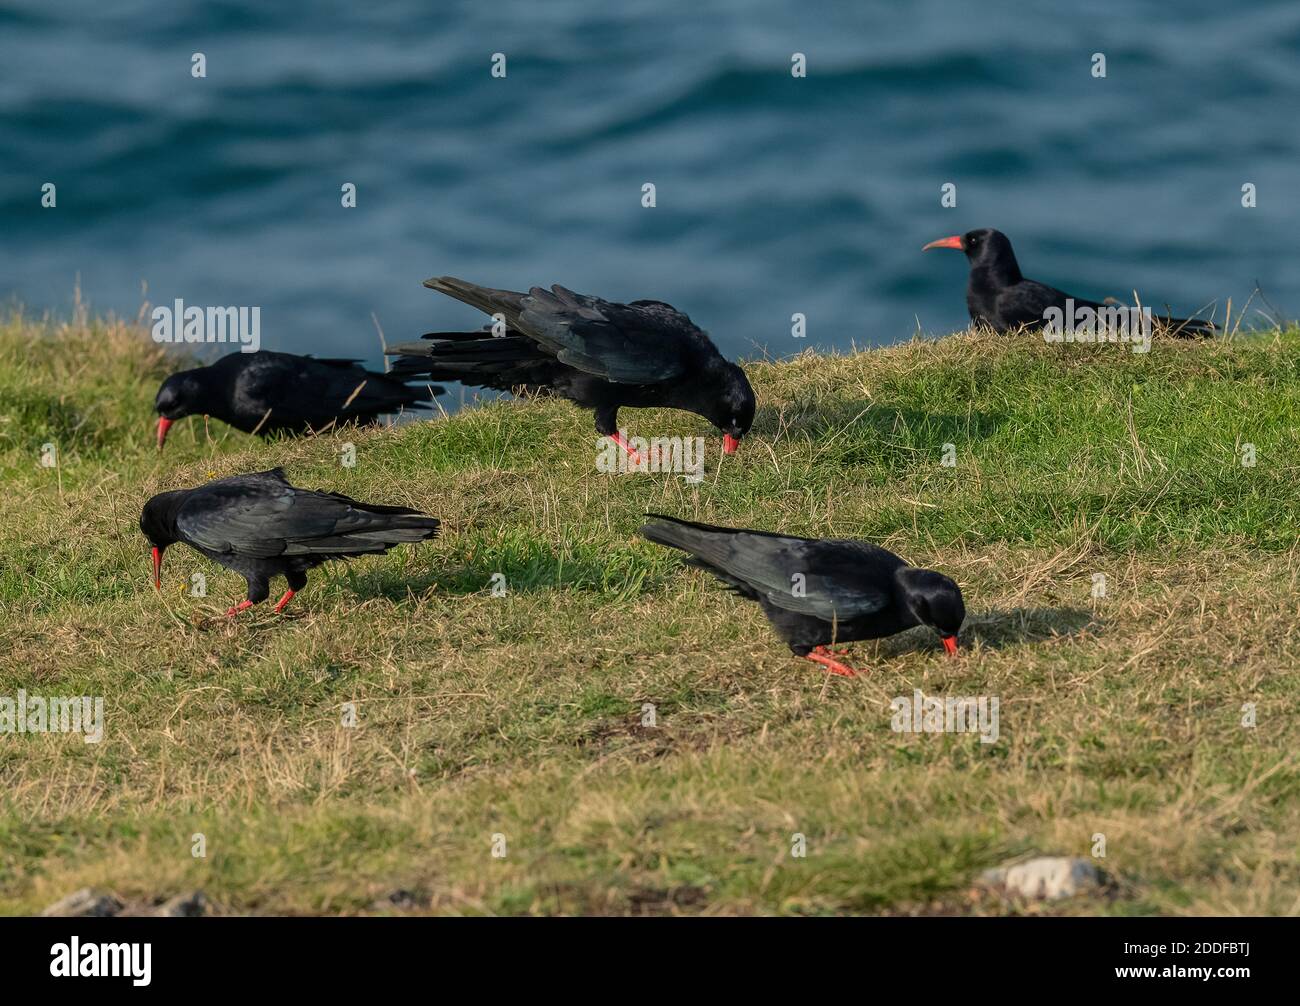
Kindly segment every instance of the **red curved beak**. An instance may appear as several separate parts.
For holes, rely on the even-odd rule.
[[[964,250],[964,244],[961,236],[951,236],[933,241],[923,246],[922,251],[925,251],[938,248],[949,248],[959,250]]]
[[[955,635],[942,637],[942,642],[947,653],[951,656],[956,656],[958,651],[958,637]]]
[[[161,590],[160,576],[162,560],[162,549],[154,546],[151,551],[152,557],[154,584],[156,589]]]
[[[157,430],[157,450],[163,449],[167,433],[174,420],[164,417],[160,417],[158,421]]]
[[[723,441],[723,446],[724,454],[729,455],[736,453],[740,443],[739,438],[734,437],[729,434],[724,434]]]

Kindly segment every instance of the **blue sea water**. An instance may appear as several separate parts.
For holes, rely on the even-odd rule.
[[[154,303],[260,306],[264,347],[380,359],[372,312],[391,342],[480,321],[475,312],[420,287],[424,277],[445,273],[513,289],[554,282],[614,299],[659,298],[683,308],[731,354],[780,356],[803,348],[881,344],[964,326],[964,260],[954,252],[919,253],[926,240],[986,225],[1009,233],[1027,274],[1087,296],[1128,295],[1189,312],[1214,299],[1240,306],[1258,279],[1270,301],[1290,316],[1300,311],[1300,130],[1300,4],[1275,2],[1100,0],[1090,3],[929,0],[820,4],[754,0],[626,0],[615,5],[554,0],[292,4],[31,1],[0,5],[0,295],[38,311],[68,312],[77,279],[91,308],[135,317],[144,296]],[[42,183],[57,184],[57,208],[40,208]],[[790,337],[793,313],[808,316],[807,340]],[[358,207],[341,208],[342,183],[357,184]],[[791,77],[791,53],[807,55],[807,78]],[[207,78],[190,76],[192,52],[207,56]],[[944,182],[957,184],[957,208],[939,205]],[[1256,185],[1258,207],[1242,208],[1241,186]],[[505,79],[490,75],[494,52],[507,55]],[[1107,77],[1092,76],[1092,53],[1106,54]],[[657,207],[641,206],[643,183],[656,185]]]

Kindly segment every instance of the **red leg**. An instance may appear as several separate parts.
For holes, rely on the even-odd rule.
[[[274,610],[278,613],[281,613],[287,605],[290,600],[294,597],[296,592],[292,589],[288,589],[277,603]]]
[[[857,673],[854,669],[834,659],[827,647],[823,646],[817,646],[805,658],[818,663],[828,668],[832,673],[847,677],[856,677]]]
[[[640,454],[630,446],[619,430],[614,433],[609,435],[614,442],[624,449],[632,463],[638,467],[643,463]]]
[[[236,615],[240,612],[252,606],[254,602],[246,599],[238,604],[230,608],[226,613],[227,617],[232,617]]]

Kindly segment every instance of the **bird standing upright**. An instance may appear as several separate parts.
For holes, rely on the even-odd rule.
[[[970,266],[966,295],[969,314],[974,322],[986,324],[1000,333],[1024,327],[1038,328],[1046,323],[1049,308],[1065,312],[1068,299],[1078,308],[1103,309],[1106,305],[1072,295],[1023,276],[1008,237],[998,230],[985,228],[932,241],[923,247],[923,251],[941,248],[960,250],[965,254]],[[1216,330],[1212,322],[1157,315],[1152,316],[1175,335],[1188,336],[1211,335]]]
[[[220,479],[196,488],[161,493],[151,498],[143,509],[139,528],[151,544],[155,587],[160,588],[163,553],[172,543],[183,542],[219,564],[243,575],[247,582],[247,598],[226,613],[231,616],[269,597],[269,580],[283,574],[289,587],[274,608],[279,613],[307,582],[307,571],[327,561],[384,552],[398,544],[423,541],[437,536],[440,520],[406,507],[361,503],[344,495],[296,488],[287,481],[281,468]]]
[[[575,293],[556,284],[549,290],[534,286],[527,294],[481,287],[449,276],[426,280],[424,285],[504,320],[505,329],[498,338],[484,331],[429,333],[421,341],[401,344],[386,352],[399,357],[391,373],[406,379],[414,375],[507,391],[550,391],[594,412],[596,432],[617,442],[631,457],[638,457],[617,426],[620,407],[657,407],[679,409],[702,416],[724,433],[724,452],[733,453],[755,418],[755,396],[743,369],[722,357],[707,335],[684,314],[664,302],[644,300],[621,304]]]
[[[799,538],[751,530],[720,527],[652,514],[653,520],[640,530],[650,541],[683,550],[690,556],[686,563],[708,570],[742,596],[758,602],[772,626],[795,654],[826,666],[832,673],[852,677],[857,673],[828,650],[828,644],[886,637],[922,623],[936,629],[948,654],[956,655],[959,631],[966,614],[962,594],[956,583],[941,573],[912,566],[898,556],[873,544],[856,540]]]

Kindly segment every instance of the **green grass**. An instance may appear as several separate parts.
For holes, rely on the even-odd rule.
[[[703,421],[680,413],[627,412],[631,433],[708,437],[708,472],[698,486],[671,475],[598,475],[591,417],[560,401],[497,402],[447,419],[264,444],[197,417],[177,424],[161,457],[153,448],[152,394],[172,365],[138,328],[108,320],[59,325],[16,316],[0,326],[0,694],[103,695],[107,734],[98,746],[60,734],[0,736],[0,912],[30,912],[88,884],[143,902],[200,887],[228,913],[363,913],[399,889],[433,913],[1297,913],[1300,813],[1295,696],[1300,685],[1300,331],[1270,332],[1207,344],[1156,344],[1150,354],[972,333],[849,356],[810,355],[749,367],[762,404],[753,434],[720,466],[716,437]],[[963,657],[950,662],[925,630],[852,648],[861,679],[832,679],[784,650],[757,610],[635,535],[646,510],[800,534],[866,537],[955,577],[968,598]],[[152,590],[138,510],[152,493],[280,464],[298,484],[421,508],[445,520],[439,541],[320,570],[283,619],[262,607],[232,623],[221,617],[243,582],[181,546],[168,551],[162,598]],[[1004,902],[970,888],[980,870],[1026,853],[1089,855],[1095,833],[1106,835],[1108,896],[1044,908]],[[999,697],[1000,739],[892,733],[890,699],[925,693]],[[208,598],[183,591],[195,571],[207,576]],[[57,467],[39,465],[43,444],[58,445]],[[1257,726],[1241,727],[1242,704],[1256,703]],[[791,857],[793,833],[807,836],[807,857]],[[1092,599],[1093,574],[1106,574],[1107,597]],[[345,441],[357,445],[356,467],[339,463]],[[343,704],[355,703],[359,725],[341,726]],[[492,573],[505,575],[508,596],[491,595]],[[191,856],[193,834],[206,835],[207,857]],[[492,857],[493,835],[505,835],[507,856]]]

